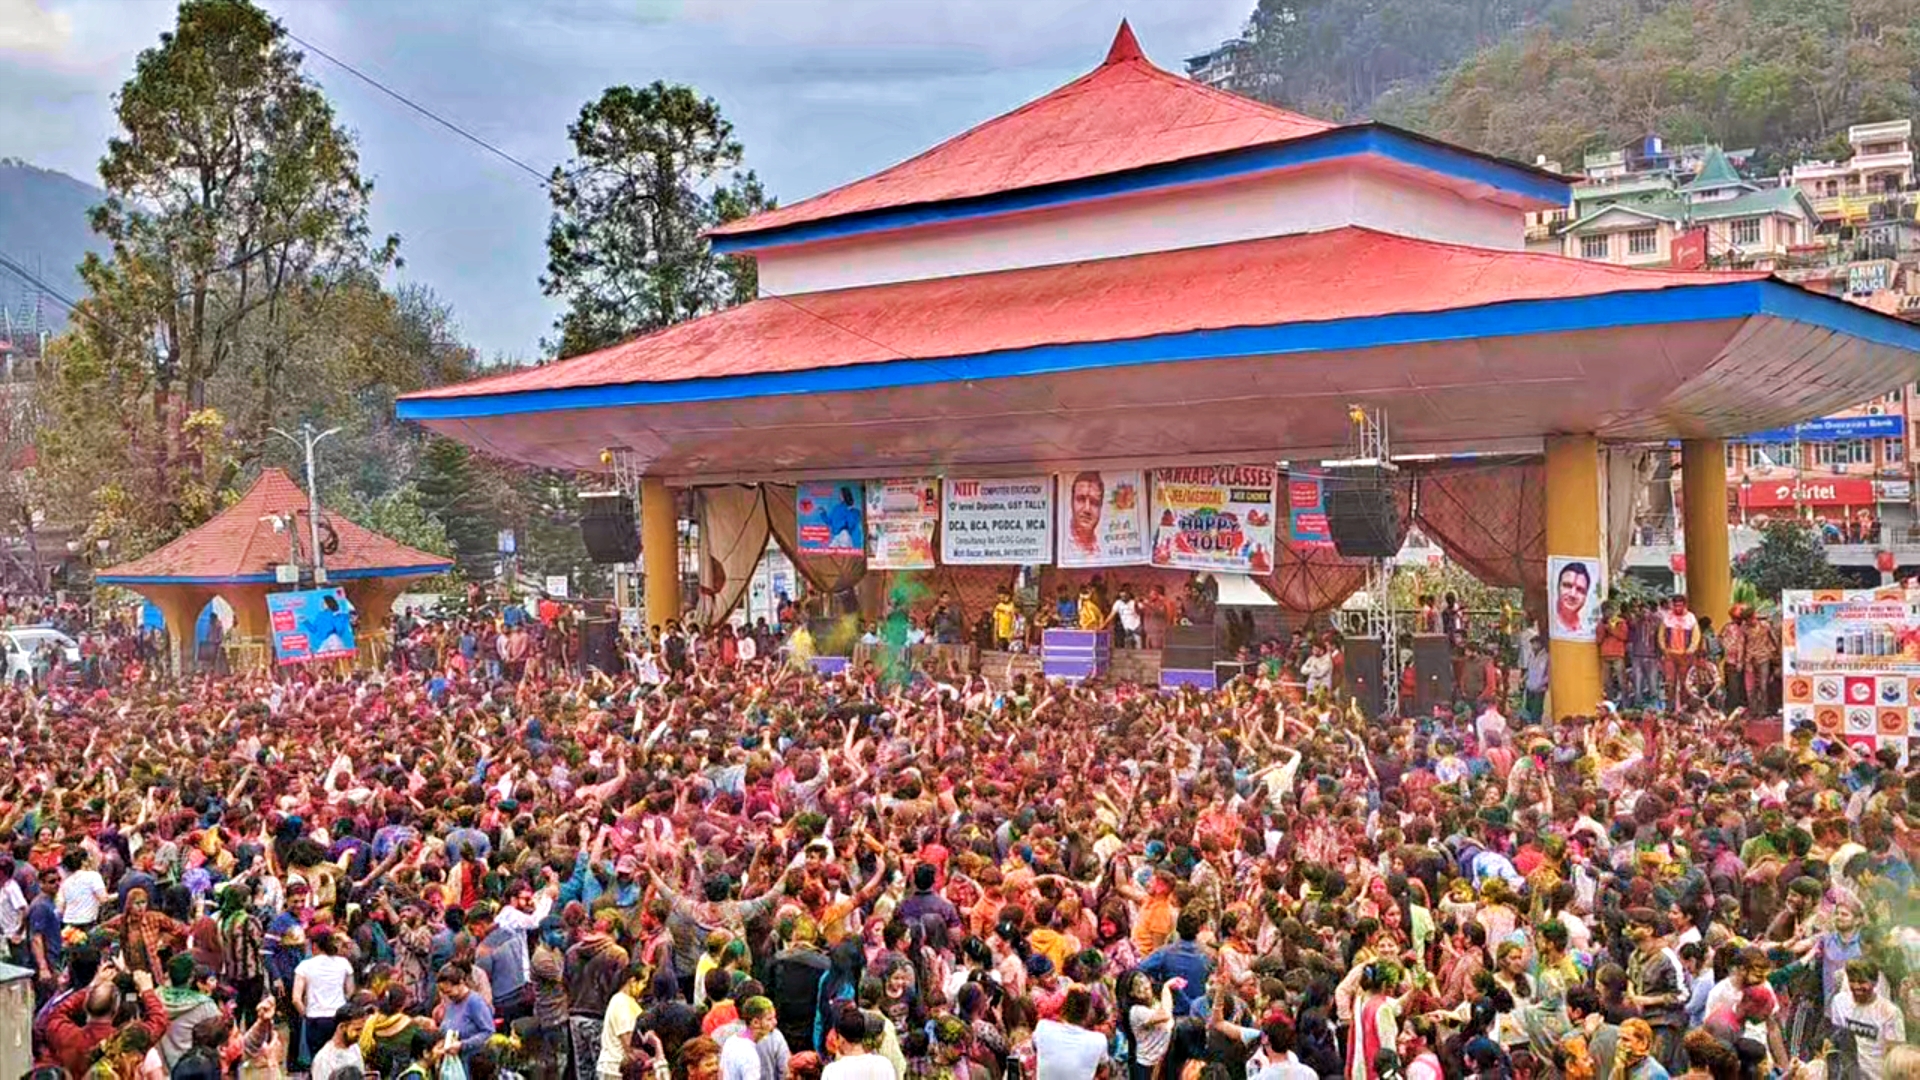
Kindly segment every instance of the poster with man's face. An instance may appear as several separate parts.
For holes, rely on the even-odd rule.
[[[1550,556],[1548,561],[1549,612],[1548,623],[1550,640],[1596,642],[1602,597],[1598,556]]]
[[[1094,567],[1136,565],[1146,562],[1146,506],[1144,476],[1139,470],[1089,471],[1058,474],[1057,564],[1067,567]]]

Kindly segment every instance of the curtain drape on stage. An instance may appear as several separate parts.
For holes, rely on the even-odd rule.
[[[744,599],[767,544],[770,531],[764,494],[761,488],[750,484],[698,488],[700,592],[699,621],[706,626],[726,619]]]
[[[808,584],[817,590],[830,595],[849,593],[859,585],[866,572],[865,561],[862,556],[827,556],[804,554],[798,550],[797,535],[796,486],[788,484],[762,484],[766,512],[773,537]]]
[[[1534,601],[1544,600],[1546,575],[1545,511],[1545,471],[1543,458],[1529,457],[1434,463],[1422,466],[1416,474],[1415,524],[1459,565],[1488,585],[1521,589],[1526,594],[1529,610],[1541,610]]]

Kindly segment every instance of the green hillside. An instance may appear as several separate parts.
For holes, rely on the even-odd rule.
[[[0,159],[0,255],[27,268],[54,290],[76,300],[85,291],[76,269],[87,251],[99,243],[89,226],[88,211],[104,197],[102,191],[63,173],[42,169],[14,159]],[[0,306],[15,312],[32,300],[33,289],[13,273],[0,268]],[[50,317],[55,328],[64,325],[65,309],[57,302],[49,300],[42,304],[43,315]]]
[[[1477,148],[1526,160],[1542,153],[1575,170],[1586,150],[1620,146],[1651,132],[1673,143],[1707,141],[1759,150],[1750,167],[1764,173],[1804,157],[1843,154],[1847,125],[1920,113],[1920,0],[1449,0],[1433,5],[1402,0],[1330,0],[1296,3],[1262,0],[1249,22],[1247,77],[1236,89],[1304,111],[1384,120]]]

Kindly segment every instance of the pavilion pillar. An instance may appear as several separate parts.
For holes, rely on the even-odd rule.
[[[198,617],[212,597],[212,593],[202,589],[179,586],[164,586],[145,594],[161,612],[169,639],[169,665],[174,676],[185,676],[193,671],[196,660],[196,632]]]
[[[271,630],[266,604],[267,585],[231,587],[223,593],[234,614],[234,624],[226,642],[232,668],[237,672],[252,672],[270,666]]]
[[[680,613],[678,539],[676,501],[663,480],[656,477],[641,477],[641,531],[646,625],[649,631],[679,617]]]
[[[387,661],[393,646],[389,625],[395,602],[412,578],[364,578],[344,584],[343,590],[356,615],[355,634],[358,666],[368,669],[377,669]]]
[[[1687,599],[1691,610],[1699,617],[1711,618],[1716,628],[1726,625],[1732,592],[1724,441],[1719,439],[1697,439],[1682,442],[1682,507],[1685,542]]]
[[[1588,567],[1599,567],[1602,542],[1600,523],[1600,463],[1598,439],[1593,435],[1549,436],[1545,446],[1545,537],[1548,556],[1583,560]],[[1554,639],[1549,637],[1549,707],[1552,717],[1592,715],[1602,697],[1602,678],[1597,643]],[[1549,580],[1547,627],[1553,622],[1554,583]],[[1591,586],[1601,588],[1597,580]]]

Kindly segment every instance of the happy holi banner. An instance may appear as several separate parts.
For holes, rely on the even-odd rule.
[[[1330,548],[1334,547],[1325,505],[1325,485],[1323,475],[1312,472],[1297,471],[1288,473],[1286,480],[1289,509],[1289,536],[1294,546],[1304,548]]]
[[[866,521],[869,535],[868,568],[875,570],[930,570],[935,566],[934,541],[939,513],[939,481],[930,478],[868,481],[866,485]]]
[[[274,656],[277,663],[288,664],[353,657],[356,649],[349,605],[340,589],[329,588],[266,594]]]
[[[1004,479],[946,479],[944,486],[941,538],[941,562],[951,565],[1041,565],[1049,562],[1053,554],[1052,480],[1050,476]]]
[[[1277,469],[1270,466],[1201,466],[1152,470],[1151,504],[1154,523],[1151,564],[1158,567],[1239,573],[1262,574],[1272,571],[1275,546],[1275,484]]]
[[[866,552],[863,487],[862,482],[843,481],[839,482],[801,482],[796,489],[797,545],[801,554],[836,556],[863,556]]]
[[[1147,560],[1146,537],[1146,504],[1143,473],[1138,470],[1088,471],[1058,475],[1058,532],[1060,537],[1057,564],[1063,567],[1102,567],[1144,564]]]
[[[1920,593],[1895,587],[1866,590],[1787,590],[1782,595],[1783,734],[1811,724],[1817,738],[1844,741],[1865,754],[1892,747],[1906,761],[1920,744]]]

